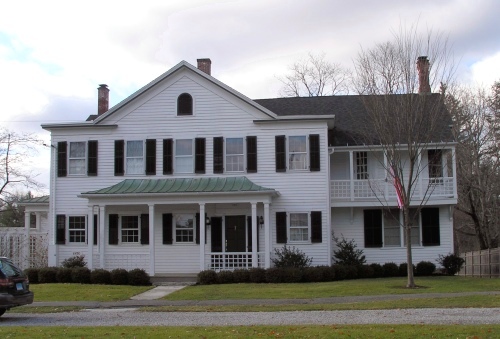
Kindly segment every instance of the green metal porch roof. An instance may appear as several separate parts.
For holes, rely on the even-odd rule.
[[[29,199],[22,200],[19,202],[21,205],[28,204],[49,204],[49,195],[47,195],[45,196],[37,197]]]
[[[245,192],[276,192],[274,189],[263,187],[254,183],[246,177],[233,177],[223,178],[217,177],[215,178],[186,178],[164,179],[126,179],[112,186],[93,191],[85,192],[81,195],[109,195],[132,194],[160,194],[203,193],[222,193]]]

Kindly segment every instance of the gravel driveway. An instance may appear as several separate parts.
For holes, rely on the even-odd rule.
[[[500,308],[493,308],[475,309],[469,308],[467,309],[416,309],[382,310],[342,311],[305,311],[281,312],[139,312],[134,309],[97,309],[66,313],[42,314],[23,314],[7,313],[0,318],[0,326],[159,326],[205,326],[228,325],[279,325],[320,324],[324,325],[337,324],[473,324],[500,324]]]

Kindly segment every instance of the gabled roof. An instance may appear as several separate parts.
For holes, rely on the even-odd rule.
[[[403,96],[419,96],[419,94],[409,94],[405,95],[369,96],[354,95],[280,98],[255,100],[255,102],[265,107],[276,114],[281,118],[286,117],[309,115],[319,116],[324,115],[335,115],[335,121],[334,128],[330,130],[329,141],[330,146],[360,145],[363,138],[360,134],[360,121],[366,120],[368,112],[364,103],[365,100],[397,100],[403,98]],[[425,94],[429,105],[441,105],[436,107],[445,111],[443,116],[449,117],[440,121],[440,126],[436,130],[437,135],[431,137],[434,142],[450,142],[454,141],[450,126],[452,122],[451,117],[446,111],[445,107],[438,102],[441,100],[440,94]]]
[[[212,178],[186,178],[164,179],[126,179],[112,186],[93,191],[85,192],[80,195],[84,197],[104,195],[126,195],[149,194],[169,194],[210,193],[266,193],[279,194],[274,189],[263,187],[254,183],[246,177],[216,177]]]
[[[45,196],[37,197],[29,199],[26,199],[19,202],[20,205],[37,204],[49,204],[49,195],[47,195]]]

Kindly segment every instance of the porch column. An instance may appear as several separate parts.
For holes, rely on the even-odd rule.
[[[453,194],[454,198],[458,199],[457,186],[457,173],[456,154],[456,150],[454,146],[452,149],[452,166],[453,174],[452,172],[453,180]],[[453,238],[454,237],[450,238],[453,239]]]
[[[150,276],[154,276],[155,270],[155,247],[154,224],[155,218],[154,214],[155,210],[154,208],[154,204],[149,204],[149,256],[150,260],[149,269],[149,274]]]
[[[251,219],[252,223],[251,225],[252,231],[251,229],[252,241],[252,267],[258,267],[258,263],[257,242],[258,240],[257,235],[257,214],[256,210],[257,210],[255,202],[251,202],[251,212],[252,214]]]
[[[101,269],[105,269],[105,241],[106,243],[105,234],[105,206],[99,206],[99,243],[98,241],[99,246],[99,250],[100,266]]]
[[[200,237],[200,271],[204,270],[205,268],[205,237],[206,239],[205,230],[205,206],[204,202],[199,204],[200,208],[200,216],[199,221],[200,233],[199,231]]]
[[[271,234],[270,215],[269,210],[270,204],[268,203],[264,203],[264,218],[265,240],[265,268],[270,268],[271,260]]]
[[[31,226],[30,223],[30,214],[32,213],[25,210],[24,214],[24,218],[25,228],[27,230],[29,230]]]
[[[94,237],[93,216],[93,207],[92,205],[88,205],[87,226],[87,245],[88,247],[87,262],[88,267],[91,271],[94,267],[93,266],[93,241]]]
[[[349,151],[349,155],[350,181],[350,195],[351,201],[354,201],[354,178],[353,159],[353,151]]]
[[[418,177],[419,191],[419,195],[421,199],[425,196],[423,189],[422,178],[423,169],[422,168],[422,154],[423,153],[419,152],[417,160],[418,162],[417,168],[418,170]],[[430,192],[431,194],[433,193],[431,192]],[[425,193],[427,193],[426,191]]]

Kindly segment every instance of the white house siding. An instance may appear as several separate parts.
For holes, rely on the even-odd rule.
[[[364,217],[362,208],[353,208],[351,216],[351,208],[332,208],[332,229],[336,237],[340,239],[343,237],[347,240],[354,240],[358,248],[363,250],[368,264],[373,263],[377,263],[382,264],[392,262],[398,264],[406,262],[406,247],[364,248]],[[440,254],[445,255],[453,251],[453,229],[449,206],[439,206],[440,211],[440,246],[412,246],[413,263],[416,264],[421,261],[431,261],[437,265],[437,260]],[[337,249],[334,243],[333,250]],[[437,206],[428,206],[431,207],[439,207]]]
[[[258,150],[258,172],[254,174],[242,173],[228,173],[223,176],[246,176],[256,184],[274,189],[281,194],[275,198],[270,206],[270,218],[272,250],[283,246],[276,243],[275,216],[276,211],[297,212],[321,211],[323,220],[323,243],[292,244],[314,258],[313,263],[317,265],[329,263],[329,203],[327,131],[326,121],[309,122],[305,121],[279,122],[256,124],[254,120],[270,120],[268,116],[233,96],[207,80],[197,77],[186,71],[179,71],[103,121],[101,124],[118,124],[116,129],[84,128],[52,129],[52,145],[56,146],[59,141],[79,141],[98,140],[98,175],[94,177],[80,176],[55,177],[53,188],[54,204],[50,221],[54,223],[56,214],[88,216],[88,200],[76,196],[81,193],[108,187],[129,178],[143,179],[199,177],[221,176],[213,174],[213,137],[234,137],[257,136]],[[275,173],[275,135],[305,135],[320,134],[321,172],[310,171]],[[206,138],[206,174],[191,174],[179,173],[167,176],[162,174],[162,139],[184,139],[197,137]],[[114,176],[114,140],[128,140],[157,139],[157,167],[155,176],[137,175]],[[170,210],[169,206],[155,205],[155,273],[195,273],[199,271],[199,245],[161,245],[161,211]],[[143,263],[143,258],[136,262],[130,255],[149,256],[149,245],[108,245],[108,214],[129,211],[129,207],[107,206],[105,224],[104,251],[106,255],[105,268],[116,268],[117,262],[113,258],[126,258],[124,265],[128,266]],[[194,116],[176,117],[176,103],[178,95],[185,92],[190,93],[194,100]],[[57,245],[57,260],[51,259],[55,265],[76,252],[88,253],[87,246]],[[260,251],[264,250],[264,232],[260,231]],[[148,213],[147,204],[138,205],[142,213]],[[251,214],[250,203],[244,207],[247,216]],[[207,203],[206,208],[209,215],[214,207]],[[257,215],[263,215],[263,207],[260,203]],[[211,249],[207,238],[206,253]],[[54,230],[51,226],[52,238]]]

